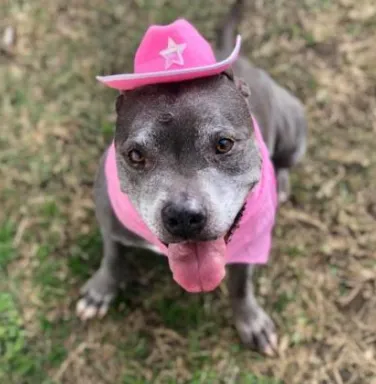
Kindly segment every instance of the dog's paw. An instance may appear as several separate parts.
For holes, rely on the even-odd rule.
[[[268,356],[272,357],[277,355],[278,339],[274,323],[260,306],[256,311],[252,311],[252,315],[246,316],[240,316],[243,318],[237,318],[235,324],[241,340],[246,347],[256,350]]]
[[[105,316],[109,308],[110,303],[114,297],[108,295],[103,297],[94,291],[89,291],[77,302],[76,309],[76,313],[79,318],[84,321],[97,317],[101,318]]]
[[[76,306],[76,313],[79,318],[84,321],[97,317],[101,318],[105,316],[109,308],[109,306],[116,294],[116,289],[115,285],[106,280],[101,271],[98,271],[84,286],[81,290],[81,297]]]

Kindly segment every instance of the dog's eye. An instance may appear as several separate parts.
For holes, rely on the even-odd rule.
[[[221,138],[217,143],[216,148],[216,152],[219,154],[223,154],[229,152],[232,148],[234,144],[234,142],[232,139],[228,138]]]
[[[142,166],[145,162],[145,158],[143,154],[138,150],[132,149],[134,150],[129,151],[128,153],[128,157],[131,163],[136,166]]]

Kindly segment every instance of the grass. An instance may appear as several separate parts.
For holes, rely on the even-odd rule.
[[[15,225],[10,221],[5,221],[3,226],[0,229],[0,270],[4,270],[8,264],[15,256],[15,252],[14,248],[12,244],[13,237],[15,233]]]
[[[15,371],[19,372],[22,374],[27,374],[31,368],[30,360],[28,362],[28,357],[24,358],[25,348],[25,336],[24,331],[22,328],[22,320],[12,297],[9,293],[1,293],[0,298],[1,328],[0,326],[0,340],[1,350],[0,348],[1,364],[0,379],[4,380]]]
[[[198,1],[113,1],[105,3],[98,0],[57,2],[32,1],[4,1],[0,6],[0,35],[9,26],[15,29],[17,38],[14,44],[0,51],[0,113],[1,117],[0,154],[0,383],[24,384],[94,383],[98,384],[185,383],[296,384],[307,383],[372,383],[376,376],[376,346],[374,341],[376,219],[375,95],[376,77],[374,46],[376,8],[371,0],[315,0],[248,3],[241,29],[244,40],[244,53],[302,99],[306,105],[310,131],[308,156],[292,175],[293,198],[279,213],[271,264],[259,272],[258,289],[260,301],[272,315],[280,331],[280,356],[276,359],[266,359],[242,347],[231,324],[231,314],[225,289],[201,296],[187,294],[173,283],[165,261],[142,253],[132,254],[132,279],[105,319],[84,325],[75,318],[74,309],[80,287],[101,262],[101,240],[93,213],[92,186],[99,157],[113,133],[115,93],[96,82],[95,75],[123,72],[132,68],[132,56],[147,25],[151,23],[168,22],[182,15],[193,21],[209,39],[213,40],[215,27],[232,2]]]
[[[33,378],[33,380],[43,380],[43,373],[40,368],[39,361],[31,350],[30,340],[28,340],[21,313],[15,293],[15,288],[16,282],[12,281],[6,272],[7,265],[15,259],[16,251],[13,246],[12,242],[14,235],[14,225],[8,220],[0,230],[0,329],[0,382],[16,383],[23,381],[25,377]]]

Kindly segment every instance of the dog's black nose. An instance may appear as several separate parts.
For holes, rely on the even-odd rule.
[[[203,230],[207,220],[206,212],[201,207],[194,208],[188,204],[180,204],[168,203],[162,210],[162,218],[164,225],[168,232],[174,236],[182,237],[188,239],[197,235]]]

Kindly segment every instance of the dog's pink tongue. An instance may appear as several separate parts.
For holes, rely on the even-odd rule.
[[[224,239],[221,238],[216,240],[204,242],[177,244],[170,244],[168,248],[168,258],[170,267],[173,273],[174,280],[187,291],[192,292],[210,291],[215,289],[221,282],[225,275],[226,244]]]

